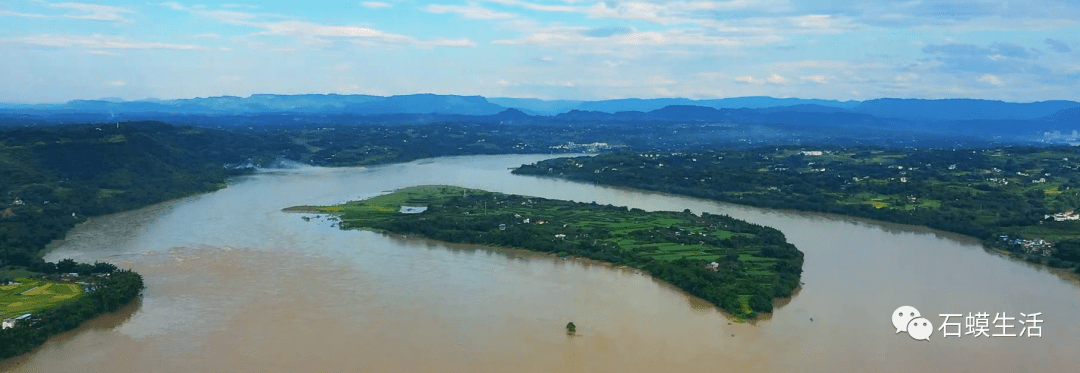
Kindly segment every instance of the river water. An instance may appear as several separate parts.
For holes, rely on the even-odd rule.
[[[148,286],[140,303],[54,340],[29,355],[6,362],[5,371],[35,373],[85,371],[132,372],[652,372],[706,370],[772,372],[953,372],[1080,371],[1080,285],[1046,270],[987,252],[972,239],[920,228],[869,222],[852,218],[751,208],[702,200],[509,174],[510,167],[551,157],[547,155],[454,157],[367,168],[310,168],[265,172],[235,180],[224,190],[94,219],[74,229],[47,260],[109,261],[142,273]],[[646,275],[610,267],[516,251],[440,243],[422,239],[336,229],[327,219],[302,220],[300,215],[280,212],[283,207],[306,204],[331,204],[369,197],[391,189],[420,184],[448,184],[519,194],[663,210],[721,213],[779,229],[806,254],[802,289],[770,317],[752,324],[733,322],[716,309]],[[944,337],[939,329],[926,341],[917,341],[894,329],[889,315],[901,305],[915,306],[938,328],[943,319],[938,314],[989,313],[992,335],[995,312],[1025,320],[1019,313],[1041,312],[1041,337]],[[569,320],[577,325],[579,335],[570,339],[563,330]],[[1018,333],[1025,326],[1013,320],[1007,333]]]

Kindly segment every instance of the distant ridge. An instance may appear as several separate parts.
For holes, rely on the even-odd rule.
[[[596,101],[550,100],[429,94],[419,94],[388,96],[323,94],[280,95],[271,94],[256,94],[249,97],[224,96],[186,99],[129,101],[107,100],[75,100],[61,104],[0,104],[0,113],[8,117],[59,118],[68,122],[85,116],[94,120],[147,119],[181,116],[340,115],[362,117],[379,117],[383,120],[433,121],[453,116],[471,116],[480,121],[500,121],[527,122],[547,118],[559,120],[650,120],[732,120],[781,118],[784,123],[799,118],[809,120],[833,117],[847,121],[868,116],[884,119],[901,119],[919,122],[988,120],[1034,120],[1042,118],[1057,120],[1075,118],[1075,114],[1066,110],[1080,108],[1080,103],[1065,100],[1022,103],[969,99],[944,99],[938,100],[885,98],[866,101],[844,101],[813,99],[760,97],[743,97],[703,100],[680,98],[639,99],[635,98]],[[453,118],[457,120],[471,120],[467,118]]]
[[[568,113],[573,110],[612,113],[627,111],[638,111],[645,112],[655,110],[674,105],[707,107],[717,109],[737,109],[744,108],[755,109],[775,107],[785,107],[811,105],[849,109],[856,107],[860,102],[856,101],[842,101],[811,99],[759,97],[738,97],[734,98],[695,100],[683,98],[670,98],[642,99],[634,98],[592,101],[551,100],[508,98],[489,98],[489,101],[505,107],[516,108],[535,115],[554,115],[564,113]]]
[[[1080,103],[1071,101],[1047,101],[1028,103],[1014,103],[998,101],[967,99],[947,99],[935,100],[882,98],[863,102],[853,109],[855,111],[885,118],[964,120],[1001,120],[1034,119],[1047,116],[1064,109],[1080,107]]]
[[[256,94],[246,98],[230,96],[169,100],[116,102],[97,100],[74,100],[64,104],[18,105],[0,105],[0,109],[16,110],[24,112],[49,111],[92,113],[153,113],[215,115],[278,113],[344,113],[364,115],[398,114],[436,114],[487,115],[499,113],[507,108],[490,103],[482,96],[470,96],[419,94],[384,97],[367,95],[312,94],[297,95]]]
[[[1073,108],[1060,110],[1052,114],[1045,117],[1039,118],[1043,120],[1068,122],[1080,123],[1080,107]]]

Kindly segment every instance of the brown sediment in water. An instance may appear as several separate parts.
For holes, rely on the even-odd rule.
[[[46,348],[51,348],[53,344],[59,343],[70,340],[88,331],[105,330],[110,330],[129,320],[138,311],[142,304],[141,296],[131,303],[114,312],[103,314],[85,322],[76,328],[51,337],[42,345],[25,354],[7,359],[0,360],[0,371],[6,372],[13,369],[18,366],[27,362],[31,356]]]
[[[925,230],[810,214],[796,214],[550,180],[505,176],[505,166],[533,162],[526,156],[459,158],[426,166],[407,165],[373,169],[362,173],[314,171],[257,175],[227,189],[165,209],[140,211],[102,218],[77,229],[54,256],[82,255],[80,261],[106,260],[144,274],[148,285],[140,309],[128,320],[111,329],[90,330],[32,353],[12,372],[293,372],[297,371],[644,372],[719,370],[766,372],[1077,371],[1080,325],[1068,322],[1080,305],[1080,289],[1043,270],[986,253],[977,242]],[[522,251],[452,244],[359,231],[344,231],[279,212],[283,206],[341,201],[405,186],[447,181],[509,193],[664,210],[717,212],[779,229],[805,254],[804,286],[768,319],[752,323],[733,322],[710,307],[698,307],[682,292],[635,271]],[[900,305],[913,305],[925,314],[980,312],[1044,312],[1043,338],[941,338],[938,331],[928,343],[895,333],[887,315]],[[580,336],[567,339],[564,325],[573,320]]]
[[[772,313],[759,313],[753,318],[738,317],[708,301],[692,294],[666,281],[656,278],[646,271],[639,268],[623,265],[616,265],[612,263],[589,258],[570,255],[566,256],[560,256],[555,253],[547,253],[518,248],[473,244],[467,244],[451,243],[415,235],[411,238],[401,234],[365,229],[360,229],[382,234],[388,237],[403,241],[412,240],[416,242],[425,242],[457,248],[473,250],[483,250],[495,252],[512,257],[519,256],[539,257],[554,260],[572,261],[587,266],[599,266],[623,272],[646,276],[659,285],[683,295],[694,309],[701,310],[714,310],[725,318],[734,322],[755,324],[760,321],[770,320]],[[777,298],[773,300],[774,310],[787,304],[798,294],[802,286],[798,285],[789,297]]]

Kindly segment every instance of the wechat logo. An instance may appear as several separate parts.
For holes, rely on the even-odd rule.
[[[896,330],[896,333],[905,332],[914,339],[919,340],[924,340],[929,341],[929,337],[933,332],[934,328],[932,324],[928,319],[921,317],[920,313],[916,308],[909,306],[902,306],[893,311],[892,316],[892,323]]]

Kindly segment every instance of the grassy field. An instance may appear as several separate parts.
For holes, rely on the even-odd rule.
[[[422,206],[433,208],[444,207],[449,198],[473,195],[493,195],[491,202],[473,206],[466,213],[482,216],[514,214],[522,216],[521,223],[528,217],[532,224],[545,223],[550,227],[560,227],[565,224],[567,229],[550,228],[552,235],[573,232],[603,231],[611,236],[602,241],[615,244],[619,249],[646,252],[656,260],[673,260],[686,257],[711,261],[719,259],[721,252],[719,248],[684,242],[656,242],[652,240],[632,237],[635,232],[652,232],[674,228],[684,230],[687,235],[697,235],[725,240],[738,236],[753,240],[754,235],[750,233],[737,233],[718,227],[700,226],[695,222],[671,213],[621,209],[617,211],[590,210],[567,204],[538,204],[542,199],[526,199],[525,204],[509,203],[512,196],[480,190],[442,185],[426,185],[400,189],[391,193],[335,206],[306,207],[311,210],[340,216],[345,227],[368,228],[375,223],[395,219],[401,215],[399,211],[401,206]],[[761,271],[757,263],[772,264],[769,260],[761,261],[753,259],[769,259],[755,257],[758,247],[748,246],[735,250],[741,260],[747,263],[752,271]],[[497,201],[501,195],[503,202]]]
[[[22,284],[14,285],[0,286],[0,313],[4,314],[3,318],[9,318],[36,311],[74,300],[84,294],[82,286],[77,284],[52,282],[40,280],[34,280],[27,278],[20,278],[16,280]]]

